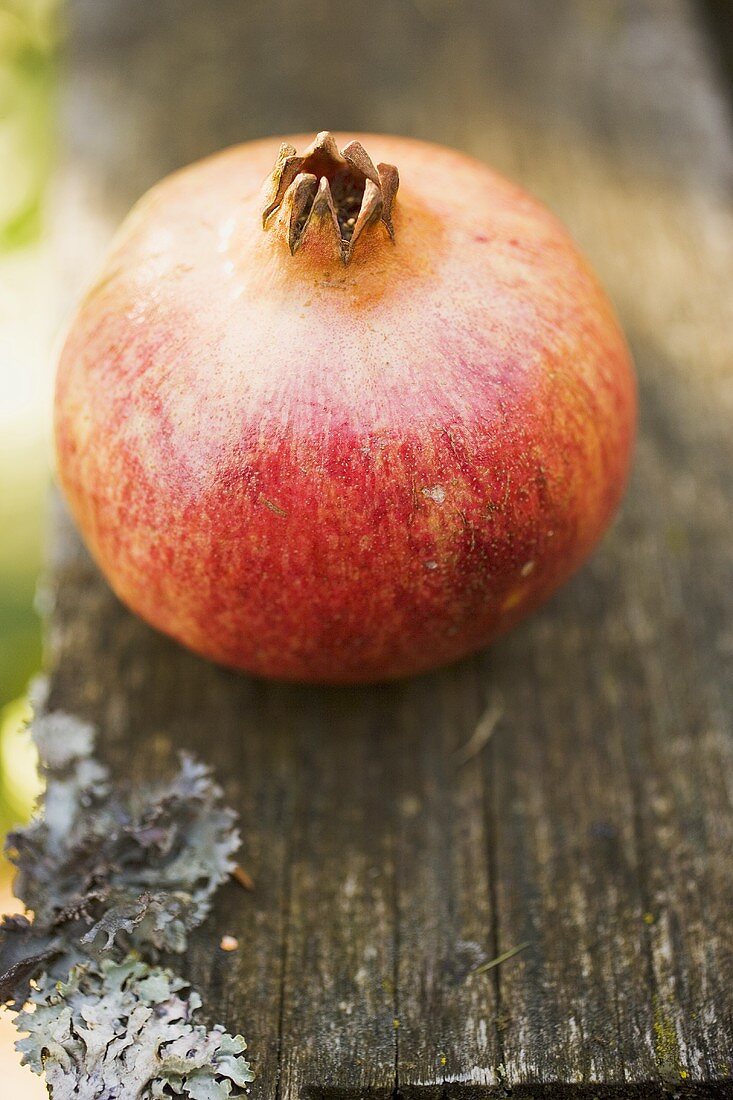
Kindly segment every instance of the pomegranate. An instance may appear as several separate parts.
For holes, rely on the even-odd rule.
[[[373,135],[353,140],[323,132],[305,151],[303,137],[242,144],[175,174],[142,199],[119,231],[103,271],[74,317],[59,363],[55,413],[59,480],[94,557],[119,597],[148,622],[214,661],[265,676],[324,682],[374,681],[419,672],[466,655],[516,624],[561,584],[589,554],[619,504],[628,471],[635,424],[635,387],[630,357],[610,303],[559,221],[520,188],[462,154],[418,141]]]

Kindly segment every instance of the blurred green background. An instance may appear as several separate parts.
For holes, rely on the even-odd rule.
[[[40,623],[35,610],[35,593],[41,565],[44,506],[49,466],[49,422],[52,346],[57,315],[53,300],[53,255],[48,181],[54,164],[55,97],[58,6],[55,0],[0,0],[0,717],[0,826],[3,830],[28,814],[35,787],[33,759],[23,727],[28,712],[25,697],[28,681],[41,667]]]

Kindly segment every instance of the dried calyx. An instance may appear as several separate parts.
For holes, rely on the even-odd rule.
[[[298,155],[294,145],[282,144],[273,172],[266,183],[267,194],[263,210],[263,226],[267,228],[268,221],[278,209],[284,216],[289,247],[292,254],[314,233],[328,233],[339,248],[344,263],[348,263],[358,240],[367,227],[381,221],[390,237],[394,239],[391,211],[399,180],[397,169],[393,165],[381,163],[375,167],[362,145],[353,140],[340,151],[332,134],[324,130],[302,154]]]

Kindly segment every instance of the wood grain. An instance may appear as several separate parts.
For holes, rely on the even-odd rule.
[[[489,651],[430,677],[372,689],[307,689],[257,682],[209,666],[150,631],[115,602],[59,510],[47,593],[52,702],[100,723],[105,756],[134,775],[160,767],[175,746],[190,746],[214,766],[243,821],[243,863],[256,881],[254,894],[228,886],[184,962],[212,1017],[246,1033],[258,1072],[253,1097],[419,1096],[461,1099],[513,1092],[531,1096],[733,1095],[733,676],[732,358],[733,354],[733,143],[726,99],[696,9],[681,2],[371,0],[368,13],[346,2],[160,0],[74,0],[71,5],[62,121],[67,160],[59,192],[60,242],[68,263],[70,299],[120,214],[160,174],[231,141],[298,129],[384,129],[445,142],[478,155],[528,186],[565,218],[616,299],[638,365],[642,424],[633,481],[619,520],[591,563],[537,616]],[[458,755],[488,705],[503,711],[487,747],[464,761]],[[527,950],[483,975],[474,968],[526,940]],[[216,947],[223,932],[237,936],[240,950],[225,954]]]

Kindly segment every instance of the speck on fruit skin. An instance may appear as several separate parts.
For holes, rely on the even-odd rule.
[[[604,293],[556,218],[518,188],[476,162],[442,147],[390,137],[355,135],[334,136],[306,155],[307,137],[238,146],[162,181],[125,222],[95,289],[81,303],[60,358],[55,413],[59,479],[86,541],[119,597],[150,623],[211,659],[264,676],[330,682],[372,681],[415,673],[461,657],[513,626],[561,584],[591,551],[615,511],[625,486],[635,425],[635,384],[626,344]],[[263,180],[270,177],[281,144],[294,147],[281,199],[262,226]],[[393,240],[383,219],[389,175],[383,167],[399,169],[399,187],[390,194]],[[362,227],[345,266],[343,242],[362,213]],[[288,233],[301,234],[292,255]]]

